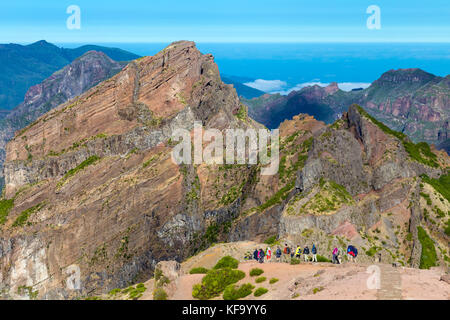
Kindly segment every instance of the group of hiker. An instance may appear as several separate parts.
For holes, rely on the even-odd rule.
[[[278,246],[274,254],[269,246],[266,250],[261,249],[255,249],[252,257],[247,257],[248,259],[252,258],[260,263],[276,261],[277,262],[290,262],[294,258],[301,259],[302,255],[305,262],[318,262],[317,257],[318,252],[317,247],[313,243],[311,251],[307,245],[303,248],[299,245],[295,249],[285,244],[283,252],[279,246]],[[332,264],[341,264],[343,260],[344,256],[344,249],[335,247],[332,252]],[[346,253],[349,261],[354,262],[358,254],[357,248],[352,245],[348,245]]]

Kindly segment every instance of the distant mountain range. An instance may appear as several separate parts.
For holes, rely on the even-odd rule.
[[[326,87],[314,86],[305,87],[286,96],[278,94],[266,94],[256,98],[248,99],[241,97],[242,102],[249,107],[249,115],[254,119],[270,128],[276,128],[282,122],[300,113],[306,113],[312,115],[317,119],[329,123],[335,121],[353,102],[362,106],[375,118],[382,121],[395,130],[405,133],[415,142],[422,141],[433,143],[449,152],[450,129],[449,125],[450,109],[450,75],[443,77],[436,76],[419,69],[400,69],[387,71],[366,89],[347,92],[340,90],[337,84],[333,83]]]
[[[4,110],[9,110],[15,107],[23,101],[25,94],[30,87],[39,83],[54,73],[89,51],[96,51],[103,52],[112,59],[116,61],[129,61],[140,57],[139,56],[129,52],[120,49],[91,45],[87,45],[72,49],[61,48],[42,40],[29,45],[9,44],[0,44],[0,111],[0,117],[8,112]]]

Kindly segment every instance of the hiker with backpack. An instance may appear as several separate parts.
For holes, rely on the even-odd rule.
[[[310,251],[308,247],[309,246],[306,246],[303,251],[305,262],[308,262],[309,260],[309,255]]]
[[[277,247],[275,257],[276,255],[276,260],[277,262],[281,262],[281,258],[282,252],[280,248],[281,247]]]
[[[355,262],[358,252],[356,248],[352,245],[349,245],[347,249],[347,254],[350,262]]]
[[[264,261],[265,254],[263,249],[260,249],[259,252],[258,257],[259,263],[263,263]]]
[[[335,247],[332,252],[332,263],[335,264],[340,264],[339,260],[338,259],[338,249],[339,248]]]
[[[317,262],[317,247],[316,249],[315,244],[313,244],[313,246],[311,250],[312,256],[312,262]]]
[[[341,247],[339,248],[338,249],[337,256],[336,258],[338,263],[341,264],[342,264],[345,256],[344,251],[345,250]]]
[[[300,259],[302,251],[301,247],[299,246],[301,245],[298,245],[295,252],[295,257],[298,259]]]
[[[267,262],[270,262],[272,257],[272,252],[270,247],[268,247],[266,252],[266,256]]]
[[[284,262],[289,262],[289,257],[291,253],[291,251],[287,244],[286,243],[283,251],[283,258]]]
[[[257,249],[255,249],[255,251],[253,253],[253,259],[257,261],[258,261],[258,255],[259,253]]]

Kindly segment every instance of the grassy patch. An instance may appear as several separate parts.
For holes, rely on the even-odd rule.
[[[6,221],[10,211],[14,206],[14,199],[4,199],[0,200],[0,225],[4,224]]]
[[[267,278],[263,276],[264,277],[259,277],[255,279],[256,284],[257,283],[261,283],[266,281],[267,279]]]
[[[276,193],[267,201],[263,204],[257,207],[257,211],[261,212],[268,208],[273,206],[274,205],[279,204],[284,200],[286,199],[288,195],[290,190],[295,186],[295,180],[292,181],[282,188]]]
[[[421,177],[423,181],[429,184],[446,199],[450,202],[450,174],[445,174],[447,175],[443,175],[438,179],[432,179],[430,178],[426,175],[422,175]]]
[[[214,267],[213,269],[219,269],[226,268],[237,269],[239,264],[239,261],[230,256],[226,256],[222,258],[221,258]]]
[[[160,288],[156,288],[153,293],[153,300],[167,300],[167,294],[164,289]]]
[[[321,255],[317,255],[317,262],[327,262],[331,263],[332,261],[329,259]]]
[[[251,294],[254,288],[255,288],[252,284],[248,283],[247,284],[243,284],[239,287],[233,284],[230,285],[225,288],[223,295],[223,299],[226,300],[237,300],[245,297]]]
[[[427,233],[421,226],[417,227],[418,235],[419,240],[422,246],[422,251],[420,260],[420,264],[419,268],[422,269],[428,269],[431,267],[436,266],[437,257],[435,248],[433,240],[431,239]]]
[[[279,279],[277,278],[271,278],[269,282],[271,284],[273,284],[279,281]]]
[[[273,245],[277,243],[277,235],[272,235],[274,236],[271,236],[264,241],[264,243],[269,245]]]
[[[318,192],[307,202],[298,210],[300,214],[317,214],[333,212],[339,209],[342,205],[347,204],[353,204],[354,202],[352,197],[344,187],[331,180],[328,181],[322,178],[321,178],[319,183],[320,191]]]
[[[296,258],[292,258],[290,262],[291,265],[296,265],[300,264],[300,260]]]
[[[325,289],[323,288],[325,287],[320,286],[322,287],[317,287],[313,289],[313,294],[315,294]]]
[[[254,292],[254,296],[257,297],[261,296],[268,292],[268,289],[261,287],[255,290],[257,291]]]
[[[69,170],[58,183],[56,187],[61,187],[67,180],[85,168],[97,162],[101,158],[96,155],[92,156],[91,156],[74,168]]]
[[[34,213],[38,212],[44,205],[44,203],[40,203],[36,205],[21,212],[21,213],[16,219],[12,225],[14,227],[20,227],[26,225],[24,224],[30,225],[29,221],[28,223],[27,221],[30,216]]]
[[[192,268],[189,273],[192,274],[207,274],[209,270],[203,267],[198,267],[196,268]]]
[[[262,269],[258,268],[254,268],[252,269],[251,269],[249,274],[251,277],[258,276],[264,273],[264,271]]]
[[[224,291],[226,287],[237,282],[245,277],[245,273],[239,270],[228,268],[222,268],[224,269],[210,270],[207,275],[203,277],[202,282],[193,286],[192,296],[197,299],[203,300],[207,300],[218,296]]]

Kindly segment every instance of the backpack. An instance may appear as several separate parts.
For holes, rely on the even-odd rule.
[[[312,253],[314,254],[318,253],[317,252],[315,245],[312,249]]]
[[[356,247],[353,247],[354,256],[356,257],[358,255],[358,251],[357,251]]]
[[[276,251],[276,255],[277,257],[281,256],[282,253],[280,249],[277,249]]]
[[[289,247],[285,247],[284,249],[284,253],[286,254],[290,254],[290,248]]]

